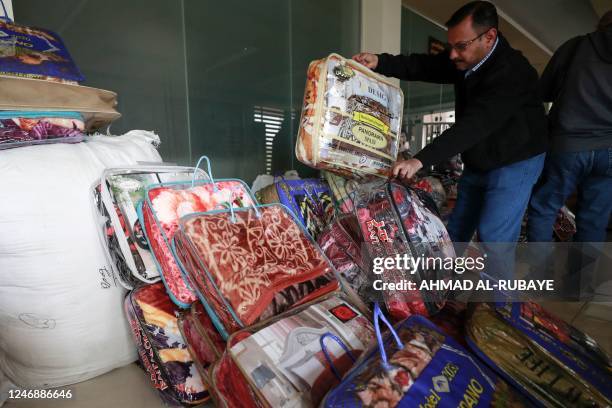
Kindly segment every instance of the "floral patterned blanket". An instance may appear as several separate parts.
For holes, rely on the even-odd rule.
[[[194,293],[189,289],[175,260],[171,247],[172,239],[178,228],[180,217],[192,213],[209,211],[229,206],[238,207],[252,206],[256,203],[247,186],[239,181],[231,180],[200,184],[191,188],[191,183],[162,185],[148,189],[142,211],[146,235],[150,246],[159,264],[164,282],[172,300],[182,307],[188,307],[196,298]]]
[[[176,236],[177,255],[185,267],[193,284],[210,303],[228,332],[232,332],[241,327],[250,325],[258,320],[278,314],[293,306],[318,297],[339,287],[331,266],[314,242],[303,231],[292,214],[282,205],[272,205],[253,209],[236,211],[233,216],[229,211],[209,214],[195,214],[181,218],[181,233]]]
[[[78,116],[62,118],[63,117],[21,117],[17,116],[7,119],[6,114],[0,117],[0,150],[15,147],[56,142],[71,143],[81,142],[84,138],[84,123],[82,117]]]

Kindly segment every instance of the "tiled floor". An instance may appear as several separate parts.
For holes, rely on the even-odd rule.
[[[151,386],[143,370],[134,363],[91,380],[70,386],[59,388],[72,390],[73,398],[69,400],[9,400],[2,408],[125,408],[156,408],[165,406]]]
[[[590,303],[573,319],[572,324],[581,330],[591,335],[609,355],[612,355],[612,303]]]
[[[580,302],[575,303],[561,302],[543,302],[542,305],[547,309],[571,324],[590,335],[608,354],[612,355],[612,303]]]

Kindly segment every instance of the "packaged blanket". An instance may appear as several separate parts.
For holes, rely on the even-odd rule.
[[[421,178],[411,184],[411,187],[427,193],[430,195],[435,204],[437,210],[439,213],[446,204],[447,200],[447,196],[443,186],[441,182],[437,177],[431,176],[428,176]]]
[[[589,336],[547,312],[537,304],[530,302],[520,303],[516,302],[496,307],[486,304],[479,304],[471,314],[466,327],[468,344],[478,355],[495,370],[527,395],[535,406],[550,407],[612,407],[612,360]]]
[[[370,267],[370,262],[362,237],[356,217],[351,214],[346,214],[338,217],[322,232],[317,241],[321,249],[334,266],[338,272],[354,290],[361,299],[366,299],[371,289],[371,280],[369,275]]]
[[[138,214],[138,209],[144,200],[146,187],[153,184],[191,179],[196,171],[196,178],[205,180],[209,177],[204,171],[194,168],[164,165],[152,166],[139,165],[129,167],[105,169],[99,182],[94,187],[95,205],[98,212],[105,220],[100,229],[100,236],[104,247],[107,251],[107,257],[115,273],[126,288],[131,289],[139,283],[153,283],[159,281],[159,272],[145,236]]]
[[[293,215],[286,207],[278,204],[256,207],[214,211],[207,213],[195,213],[184,216],[180,221],[180,231],[174,235],[175,253],[191,284],[221,332],[225,335],[251,325],[258,321],[275,316],[290,308],[317,298],[338,288],[338,283],[332,266]]]
[[[85,127],[84,120],[81,114],[77,112],[49,111],[0,111],[0,150],[5,149],[30,145],[54,143],[77,143],[83,140]]]
[[[256,395],[254,390],[250,387],[230,354],[226,352],[222,356],[211,368],[210,373],[212,384],[212,395],[217,407],[238,408],[263,408],[262,403]]]
[[[357,189],[358,183],[356,180],[348,179],[328,171],[324,171],[323,174],[330,187],[333,197],[340,212],[347,214],[354,214],[354,208],[351,194]]]
[[[451,338],[445,335],[423,316],[412,316],[393,327],[382,317],[391,330],[383,336],[379,330],[378,317],[382,315],[376,304],[375,309],[375,322],[378,344],[366,352],[343,379],[342,383],[329,392],[321,406],[326,408],[369,407],[375,408],[400,407],[491,407],[508,408],[528,407],[521,396],[515,393],[512,388]]]
[[[179,218],[184,215],[197,212],[204,212],[229,206],[236,207],[242,207],[254,205],[256,201],[246,184],[239,180],[217,180],[213,182],[207,181],[164,183],[148,186],[145,195],[145,201],[142,208],[142,215],[147,241],[158,262],[161,276],[171,298],[180,307],[187,308],[197,298],[188,285],[181,271],[177,265],[172,250],[172,239],[179,226]]]
[[[210,384],[209,374],[208,371],[211,365],[218,360],[225,349],[226,344],[215,328],[207,313],[200,302],[197,301],[192,304],[190,311],[185,313],[180,317],[178,322],[181,333],[186,342],[188,348],[195,364],[203,380],[206,384]]]
[[[244,381],[251,389],[257,403],[267,407],[318,407],[325,394],[340,381],[342,377],[352,366],[354,362],[374,340],[374,329],[368,317],[341,296],[334,295],[315,302],[253,327],[235,333],[229,340],[228,351],[238,371],[227,373],[238,381]]]
[[[0,20],[0,75],[12,75],[38,79],[48,79],[61,81],[82,82],[84,78],[72,59],[60,37],[55,33],[48,30],[30,27]]]
[[[418,265],[412,264],[400,269],[395,265],[377,272],[378,276],[385,282],[398,283],[409,280],[418,284],[424,280],[452,279],[452,270],[446,270],[438,263],[426,264],[424,260],[438,258],[442,260],[455,257],[454,248],[443,224],[439,218],[426,207],[416,192],[399,184],[378,181],[360,185],[356,193],[354,201],[356,215],[371,258],[406,257],[413,259],[421,258],[423,262]],[[383,295],[388,311],[396,319],[407,318],[410,314],[433,315],[443,306],[447,294],[445,290],[432,291],[406,290],[384,290]]]
[[[76,112],[82,115],[86,131],[91,132],[109,125],[113,121],[122,116],[116,111],[117,101],[117,94],[110,91],[77,85],[73,85],[43,80],[0,75],[0,110],[22,112],[29,112],[36,114],[47,112],[58,112],[59,117],[66,112]]]
[[[388,176],[391,167],[397,158],[403,108],[403,91],[387,78],[373,72],[355,61],[346,59],[336,54],[331,54],[326,58],[310,62],[307,74],[307,79],[296,149],[296,156],[301,162],[314,168],[327,170],[350,177],[372,174],[384,177]]]
[[[194,365],[193,359],[178,328],[177,320],[179,310],[168,297],[162,284],[159,283],[140,287],[131,292],[125,299],[125,310],[137,348],[140,360],[152,383],[153,387],[159,391],[163,400],[176,404],[197,405],[209,399],[209,394],[198,371]]]
[[[456,256],[453,244],[447,231],[437,212],[435,203],[431,202],[429,195],[423,195],[420,191],[405,187],[397,183],[389,183],[388,187],[392,201],[402,223],[404,230],[416,256],[427,258],[437,257],[446,258],[452,258]],[[427,277],[434,278],[440,278],[448,275],[439,270],[435,270],[435,274]],[[428,271],[434,272],[433,268]]]
[[[328,225],[335,215],[335,211],[329,187],[324,181],[315,179],[287,180],[282,178],[273,184],[264,188],[258,192],[258,196],[260,203],[264,204],[281,203],[290,209],[297,217],[312,237],[316,240],[324,228]]]

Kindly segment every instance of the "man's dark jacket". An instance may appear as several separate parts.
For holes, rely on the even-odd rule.
[[[553,151],[584,151],[612,147],[612,26],[606,29],[574,38],[563,44],[554,54],[543,73],[540,84],[544,101],[553,103],[549,117],[551,142]]]
[[[446,52],[433,56],[424,54],[398,55],[380,54],[376,71],[384,75],[407,80],[454,84],[456,123],[418,153],[415,157],[423,163],[424,167],[437,164],[460,152],[467,168],[478,171],[487,171],[532,157],[545,151],[547,147],[547,129],[544,108],[538,90],[538,75],[536,71],[519,51],[512,49],[503,36],[499,33],[499,43],[489,58],[474,72],[465,79],[465,71],[457,70]]]

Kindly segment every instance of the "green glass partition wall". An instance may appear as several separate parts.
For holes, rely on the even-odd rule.
[[[402,7],[401,51],[403,54],[418,53],[428,53],[429,49],[429,42],[431,38],[444,43],[446,42],[446,31],[442,28],[420,16],[405,7]],[[406,112],[417,111],[431,109],[438,109],[440,105],[448,107],[454,103],[454,91],[452,85],[442,85],[420,82],[410,82],[402,81],[401,85],[407,97],[405,103]]]
[[[86,78],[85,84],[118,92],[121,118],[112,125],[111,132],[117,134],[133,129],[154,130],[162,139],[160,152],[165,160],[185,164],[193,163],[203,153],[213,160],[213,171],[217,177],[240,177],[250,183],[259,173],[273,173],[292,168],[308,173],[307,169],[297,163],[293,152],[308,62],[335,52],[349,57],[359,51],[360,25],[360,0],[226,0],[221,2],[201,0],[65,0],[54,2],[43,0],[19,0],[14,3],[15,20],[20,23],[47,28],[59,33]]]

